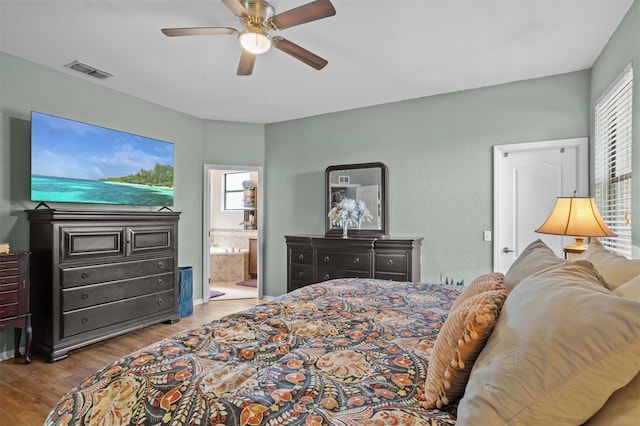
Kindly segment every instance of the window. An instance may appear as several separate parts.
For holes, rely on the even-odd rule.
[[[605,222],[618,236],[600,239],[602,243],[609,251],[631,258],[631,250],[632,154],[632,95],[633,71],[631,63],[595,104],[595,199]]]
[[[243,193],[244,188],[242,182],[250,179],[250,172],[233,172],[224,174],[224,210],[244,210]]]

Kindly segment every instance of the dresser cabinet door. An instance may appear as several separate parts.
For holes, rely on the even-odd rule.
[[[61,236],[60,241],[61,245],[60,256],[60,261],[64,262],[76,260],[103,259],[123,257],[125,248],[124,242],[125,232],[125,227],[60,227]]]
[[[152,227],[133,227],[127,228],[127,256],[142,254],[152,254],[171,253],[173,245],[173,226],[154,226]]]

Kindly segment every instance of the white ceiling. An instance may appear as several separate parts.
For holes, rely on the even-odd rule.
[[[0,50],[59,71],[201,118],[259,123],[269,123],[432,95],[574,71],[590,68],[634,0],[332,0],[337,12],[335,16],[287,29],[276,33],[328,60],[326,68],[318,71],[275,49],[257,58],[252,77],[235,76],[241,49],[235,36],[166,37],[159,30],[164,27],[225,26],[240,28],[239,20],[218,0],[0,0]],[[76,59],[113,74],[112,78],[100,81],[63,67]],[[277,14],[311,0],[271,0]]]

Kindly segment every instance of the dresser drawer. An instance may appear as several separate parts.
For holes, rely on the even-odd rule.
[[[342,270],[330,268],[318,268],[317,273],[318,282],[320,282],[338,278],[369,278],[371,277],[369,269],[365,271],[351,270],[346,269]]]
[[[63,338],[86,332],[118,323],[134,319],[164,311],[174,309],[174,291],[167,291],[165,292],[148,295],[100,305],[94,307],[71,311],[62,314],[61,334]]]
[[[346,269],[360,271],[369,271],[371,265],[369,253],[366,252],[360,253],[324,252],[319,250],[317,264],[318,268],[331,268]],[[318,277],[323,277],[319,273]]]
[[[404,254],[376,254],[376,265],[375,263],[376,276],[380,272],[385,272],[406,273],[407,269],[407,256]]]
[[[313,282],[313,268],[311,265],[291,264],[290,267],[290,279],[297,281],[302,283],[309,284]]]
[[[166,273],[151,276],[104,283],[71,288],[63,289],[62,294],[62,311],[67,312],[73,310],[143,295],[153,293],[169,290],[174,288],[174,273]]]
[[[4,291],[0,292],[0,305],[4,305],[17,303],[18,301],[18,293],[17,289],[13,291]]]
[[[290,260],[292,264],[298,264],[313,265],[313,250],[309,250],[291,249],[291,256]]]
[[[4,277],[17,276],[19,273],[19,264],[17,260],[15,261],[4,262],[0,263],[0,277]]]
[[[0,319],[11,317],[18,315],[19,308],[17,303],[13,303],[15,304],[0,305]]]
[[[19,289],[18,288],[18,277],[6,277],[5,276],[6,280],[0,279],[0,292],[10,291]]]
[[[139,261],[114,263],[83,267],[61,268],[61,288],[68,288],[111,281],[115,281],[149,275],[153,275],[170,272],[174,271],[174,258],[162,258],[160,259],[151,259]]]

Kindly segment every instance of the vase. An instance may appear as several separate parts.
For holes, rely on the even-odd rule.
[[[348,221],[343,221],[342,226],[342,238],[344,239],[348,239]]]

